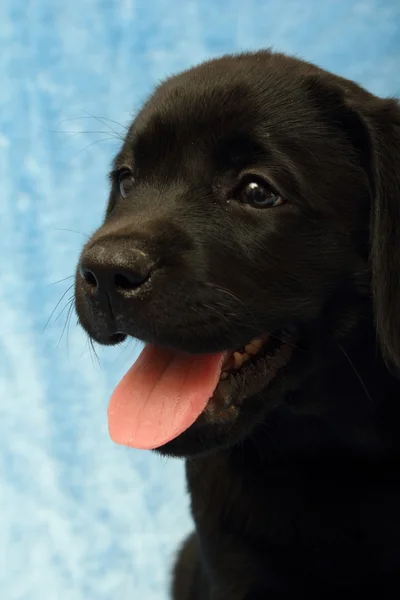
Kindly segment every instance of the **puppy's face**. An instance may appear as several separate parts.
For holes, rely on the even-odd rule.
[[[361,151],[364,133],[343,107],[339,91],[345,83],[302,62],[268,53],[214,60],[173,78],[159,87],[133,122],[111,172],[111,194],[105,219],[83,250],[76,278],[76,307],[82,327],[100,344],[114,344],[131,335],[149,344],[146,357],[164,364],[157,371],[143,375],[146,365],[127,377],[112,412],[117,414],[121,403],[125,408],[116,428],[125,428],[121,442],[181,455],[203,452],[242,438],[289,389],[295,389],[307,376],[324,346],[332,342],[356,323],[352,308],[364,288],[358,279],[365,270],[369,200],[369,183]],[[154,434],[153,443],[143,441],[146,436],[139,432],[137,444],[126,428],[139,431],[140,413],[154,431],[163,427],[163,413],[174,410],[185,413],[185,419],[174,414],[165,416],[165,435]],[[142,393],[158,410],[158,420],[138,403],[136,416],[130,416],[127,397]],[[147,377],[159,381],[162,398],[150,394]],[[185,405],[191,388],[197,392],[191,412]],[[202,382],[186,371],[196,369],[196,360]],[[353,93],[367,94],[349,82]],[[164,381],[167,364],[170,373],[168,382]],[[341,325],[335,324],[340,312]]]

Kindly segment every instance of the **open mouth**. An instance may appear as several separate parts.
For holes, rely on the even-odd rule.
[[[296,339],[294,330],[290,331],[284,330],[275,335],[267,334],[254,339],[242,348],[233,352],[227,352],[224,359],[218,384],[206,408],[210,411],[225,411],[231,407],[240,406],[249,395],[253,395],[268,387],[278,373],[289,361],[293,352]]]
[[[152,344],[147,344],[136,361],[117,386],[110,400],[108,415],[110,436],[116,443],[142,449],[155,449],[173,440],[194,424],[200,416],[213,423],[235,417],[246,399],[268,388],[279,372],[288,364],[294,350],[295,335],[293,331],[284,330],[276,334],[266,334],[252,340],[239,350],[208,354],[190,354]]]

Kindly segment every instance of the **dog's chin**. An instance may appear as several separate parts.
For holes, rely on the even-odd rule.
[[[262,421],[267,413],[279,404],[280,392],[282,380],[278,382],[273,382],[264,390],[253,396],[246,399],[240,406],[234,404],[230,408],[215,414],[212,406],[213,402],[211,399],[207,407],[194,424],[176,438],[153,450],[164,456],[180,458],[186,458],[202,456],[232,447],[249,436],[256,425]]]

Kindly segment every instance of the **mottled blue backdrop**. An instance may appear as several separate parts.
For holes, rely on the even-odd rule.
[[[66,328],[74,265],[81,245],[102,217],[107,194],[106,172],[125,126],[146,95],[162,77],[216,54],[269,46],[306,58],[364,84],[377,94],[392,95],[400,93],[400,0],[109,0],[0,0],[0,572],[0,596],[2,600],[165,600],[171,562],[177,545],[191,527],[181,462],[163,460],[151,453],[131,451],[113,445],[107,435],[106,408],[112,387],[137,355],[138,346],[132,343],[122,348],[100,350],[98,363],[73,317]]]

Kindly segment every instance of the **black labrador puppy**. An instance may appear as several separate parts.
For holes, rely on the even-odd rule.
[[[109,405],[109,433],[116,442],[140,448],[153,448],[165,455],[185,457],[195,532],[182,547],[174,572],[173,597],[177,600],[238,600],[359,597],[372,591],[379,599],[400,597],[400,362],[400,108],[394,99],[379,99],[354,83],[287,56],[267,51],[215,59],[171,78],[159,86],[132,123],[111,171],[111,193],[104,222],[84,247],[76,273],[76,308],[80,322],[91,338],[102,344],[115,344],[131,336],[147,343],[141,355],[116,389]]]

